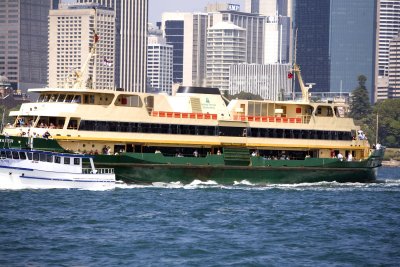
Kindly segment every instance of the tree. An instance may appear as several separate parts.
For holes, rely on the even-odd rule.
[[[378,141],[385,145],[389,147],[400,147],[400,99],[388,99],[381,101],[377,102],[374,107],[374,114],[378,114],[379,123],[378,124]]]
[[[355,120],[359,120],[368,116],[371,114],[372,110],[369,97],[368,91],[365,86],[365,83],[367,79],[364,75],[359,75],[358,78],[359,85],[356,89],[352,91],[350,107],[351,111],[351,115]]]
[[[243,91],[239,93],[234,95],[230,96],[230,99],[235,99],[252,100],[263,100],[263,98],[261,96],[246,92],[243,92]]]

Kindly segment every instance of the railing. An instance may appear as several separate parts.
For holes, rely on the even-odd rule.
[[[310,119],[305,116],[297,117],[286,117],[264,116],[253,116],[237,115],[233,115],[233,120],[238,121],[250,121],[259,122],[282,123],[308,123]],[[152,111],[150,116],[159,117],[172,118],[195,119],[217,120],[217,114],[201,113],[190,113],[178,112],[156,111]]]
[[[280,123],[303,123],[303,121],[301,117],[292,118],[290,117],[285,117],[265,116],[250,116],[238,115],[234,115],[232,120],[245,121],[263,122]]]
[[[82,173],[85,174],[112,174],[114,173],[114,169],[112,168],[96,168],[93,172],[92,168],[82,168]]]
[[[213,120],[217,120],[217,114],[201,113],[190,113],[176,112],[156,111],[152,111],[151,115],[155,117],[177,118],[194,119],[202,119]]]

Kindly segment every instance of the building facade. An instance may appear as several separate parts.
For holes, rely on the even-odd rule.
[[[221,22],[211,27],[207,30],[207,59],[206,63],[207,73],[207,85],[211,87],[219,87],[221,91],[229,91],[230,66],[234,64],[246,63],[246,30],[237,26],[232,23],[225,22]]]
[[[37,87],[44,87],[47,83],[47,64],[48,16],[50,8],[58,1],[50,0],[37,0],[33,1],[11,0],[0,0],[0,74],[7,76],[12,87],[26,92],[28,88]]]
[[[129,92],[146,92],[147,52],[147,34],[148,12],[148,0],[74,0],[81,3],[97,3],[103,6],[114,8],[115,14],[115,86]]]
[[[389,97],[388,89],[389,88],[381,85],[388,84],[385,80],[388,80],[389,62],[389,46],[392,39],[397,36],[400,30],[400,1],[386,0],[378,0],[378,15],[377,22],[378,20],[377,42],[377,53],[376,57],[377,59],[376,76],[377,86],[376,84],[375,92],[376,100],[385,99]]]
[[[234,95],[243,92],[251,93],[260,96],[264,99],[277,100],[283,100],[285,95],[286,96],[290,95],[292,91],[292,80],[288,79],[287,75],[291,68],[290,64],[236,64],[231,66],[230,71],[229,94]]]
[[[219,12],[213,13],[209,13],[209,28],[221,22],[230,22],[237,26],[246,30],[246,57],[245,62],[252,64],[264,64],[265,43],[266,16],[260,16],[257,14],[246,13],[238,11],[228,10],[220,10]]]
[[[174,12],[162,13],[162,30],[167,43],[168,44],[173,46],[173,82],[176,83],[182,84],[183,80],[183,72],[184,42],[185,20],[185,15],[188,15],[190,13]]]
[[[184,39],[183,62],[184,67],[183,70],[183,85],[196,86],[206,86],[206,59],[207,37],[208,17],[208,13],[191,13],[184,16]]]
[[[172,95],[172,81],[173,59],[173,46],[167,44],[164,38],[160,35],[149,35],[148,39],[147,68],[147,76],[152,90],[169,94]]]
[[[399,34],[390,41],[389,50],[388,76],[388,98],[400,98],[400,34]]]
[[[375,77],[374,72],[375,58],[376,0],[355,0],[351,1],[341,0],[320,1],[316,0],[296,1],[295,10],[295,29],[297,29],[297,50],[296,59],[301,68],[304,82],[316,83],[310,93],[336,91],[350,92],[358,86],[357,77],[362,74],[367,77],[366,87],[370,92],[370,98],[374,97],[373,90]]]
[[[66,6],[61,5],[59,10],[51,10],[49,16],[49,78],[48,83],[50,87],[62,88],[66,86],[72,86],[73,81],[69,78],[77,71],[82,71],[83,75],[84,86],[99,89],[114,89],[114,71],[115,21],[113,9],[99,8],[94,9],[92,5],[88,4],[71,4]],[[98,38],[96,46],[96,55],[88,61],[90,48],[94,45],[96,34]]]

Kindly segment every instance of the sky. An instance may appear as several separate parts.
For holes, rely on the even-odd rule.
[[[234,4],[239,4],[241,7],[241,11],[245,10],[244,9],[244,0],[213,0],[215,1],[209,0],[149,0],[149,22],[154,23],[161,20],[161,14],[164,12],[183,12],[204,11],[205,6],[210,3],[225,3],[223,2]]]

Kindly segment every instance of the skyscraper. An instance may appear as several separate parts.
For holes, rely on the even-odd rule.
[[[115,76],[116,86],[126,91],[137,92],[145,92],[146,88],[147,54],[147,33],[148,11],[148,0],[76,0],[77,2],[84,3],[93,2],[108,7],[112,7],[115,11],[115,25],[116,29],[115,50]]]
[[[388,91],[388,87],[379,85],[383,84],[388,84],[384,81],[388,80],[389,56],[389,45],[392,39],[398,35],[400,28],[400,1],[386,0],[378,0],[378,21],[377,44],[378,47],[377,52],[377,78],[376,95],[376,100],[389,98]]]
[[[165,37],[167,44],[173,45],[173,83],[183,83],[183,61],[184,45],[184,41],[185,15],[190,13],[174,12],[162,13],[162,23],[161,27]]]
[[[207,85],[213,87],[218,87],[222,90],[229,91],[229,84],[230,68],[232,64],[237,64],[246,62],[246,30],[237,26],[232,23],[224,22],[220,22],[211,27],[207,31],[207,59],[206,63],[207,69]]]
[[[200,86],[206,86],[206,49],[207,45],[206,38],[207,40],[208,17],[208,13],[195,13],[191,13],[184,16],[184,22],[185,26],[184,31],[184,40],[183,63],[184,67],[183,72],[183,85]]]
[[[312,0],[296,1],[295,12],[295,27],[297,31],[297,62],[300,66],[305,82],[316,83],[310,92],[350,92],[358,86],[357,77],[362,74],[367,77],[366,86],[373,99],[375,54],[376,4],[375,0],[332,0],[328,1]]]
[[[388,98],[400,98],[400,33],[390,41],[389,50],[388,76]]]
[[[148,38],[147,69],[147,75],[150,84],[153,89],[162,92],[170,94],[172,93],[172,79],[173,57],[173,46],[166,44],[165,38],[162,37],[162,33],[154,32],[154,29],[152,34],[150,33]]]
[[[57,4],[57,1],[51,0],[31,0],[27,1],[17,0],[2,0],[0,3],[0,73],[8,77],[12,87],[20,89],[25,93],[28,88],[45,86],[47,82],[47,60],[48,18],[49,11],[52,5]]]
[[[69,76],[85,67],[82,86],[98,89],[114,89],[114,41],[115,37],[114,26],[115,22],[113,10],[101,7],[93,8],[93,5],[81,6],[74,4],[69,5],[60,5],[60,9],[50,11],[49,20],[49,87],[57,87],[72,86],[67,81]],[[97,56],[86,62],[88,60],[90,49],[94,44],[96,38],[97,42],[95,52]]]

